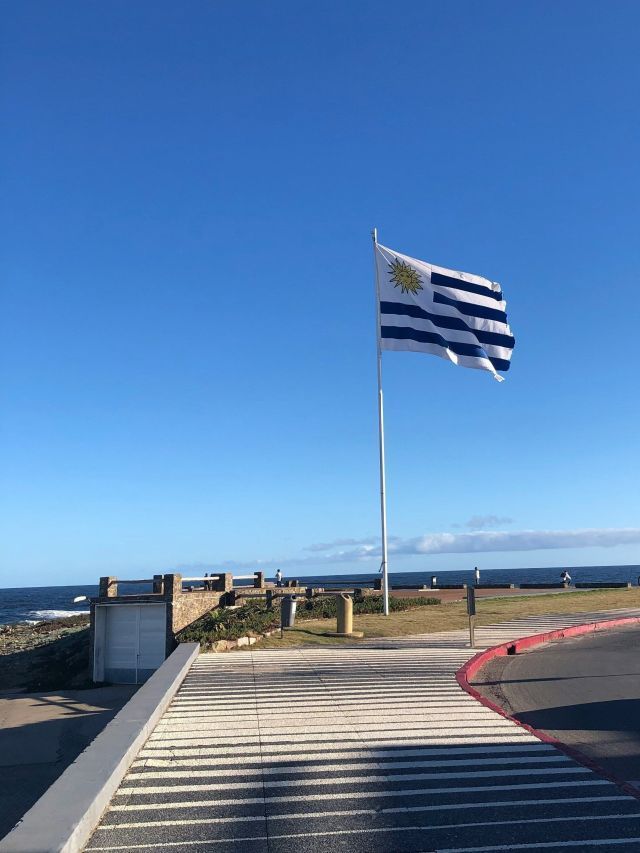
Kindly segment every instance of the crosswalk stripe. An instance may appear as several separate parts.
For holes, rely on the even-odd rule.
[[[637,815],[630,815],[611,814],[600,816],[582,816],[578,818],[570,816],[518,820],[494,821],[478,821],[455,824],[432,824],[428,825],[420,824],[405,826],[355,828],[343,830],[328,830],[315,834],[315,839],[329,838],[333,836],[394,833],[419,831],[424,832],[432,832],[452,829],[457,830],[468,828],[485,828],[501,826],[563,823],[579,820],[583,822],[606,819],[613,820],[636,819]],[[279,834],[274,833],[233,840],[252,841],[271,839],[276,840],[284,840],[304,838],[310,837],[308,832]],[[474,851],[491,850],[514,849],[500,846],[496,848],[467,848]],[[86,849],[91,850],[119,849],[119,848],[92,847]],[[517,845],[515,849],[528,849],[529,845]],[[208,839],[205,843],[211,843],[219,839]],[[544,842],[530,847],[545,846]],[[438,853],[446,853],[443,849],[439,848]],[[264,817],[251,819],[264,821]],[[121,825],[120,829],[128,826]]]
[[[368,799],[391,797],[430,796],[445,794],[505,791],[535,790],[584,786],[599,786],[605,784],[601,779],[589,779],[572,782],[516,783],[509,785],[491,785],[489,789],[484,786],[457,786],[429,789],[422,788],[375,791],[345,791],[317,794],[266,796],[229,799],[215,799],[139,804],[128,803],[123,805],[111,804],[111,810],[130,811],[154,808],[169,809],[193,808],[253,804],[267,802],[301,802],[350,799]],[[115,796],[130,796],[132,791],[120,788]],[[163,788],[161,793],[171,793],[171,789]],[[146,789],[141,789],[138,793],[144,793]]]
[[[458,631],[412,637],[372,639],[352,647],[254,651],[229,655],[204,654],[194,663],[177,695],[133,763],[85,851],[168,850],[198,845],[242,851],[253,842],[265,850],[270,841],[292,842],[301,853],[337,839],[414,832],[435,833],[461,846],[436,849],[438,853],[475,853],[615,845],[633,847],[640,832],[640,804],[582,766],[459,690],[454,673],[476,652],[466,647],[466,632]],[[481,648],[554,628],[612,617],[613,613],[597,613],[515,619],[501,625],[477,628],[476,637]],[[545,841],[533,842],[530,832],[546,823]],[[588,825],[596,826],[607,839],[589,837]],[[496,829],[495,846],[485,847],[491,827]],[[196,834],[211,824],[211,839]],[[615,615],[640,615],[640,611],[629,609]],[[303,826],[303,821],[317,821],[316,830]],[[427,815],[442,823],[419,823]]]

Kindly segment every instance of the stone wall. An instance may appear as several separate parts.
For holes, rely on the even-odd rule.
[[[218,591],[194,590],[190,592],[185,592],[167,602],[167,617],[169,650],[175,648],[174,635],[211,610],[219,606],[221,599],[225,599],[227,593]]]

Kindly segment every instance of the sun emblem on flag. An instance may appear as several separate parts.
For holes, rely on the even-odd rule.
[[[391,273],[391,281],[396,288],[400,287],[402,293],[409,293],[416,294],[423,289],[420,275],[415,268],[396,257],[393,262],[388,265]]]

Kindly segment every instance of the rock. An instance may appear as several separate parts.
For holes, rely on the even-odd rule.
[[[71,687],[89,687],[89,642],[88,619],[85,615],[67,618],[33,623],[18,623],[0,627],[0,684],[5,688],[22,688],[32,691],[61,689]]]

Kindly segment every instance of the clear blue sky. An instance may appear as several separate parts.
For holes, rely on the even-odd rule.
[[[92,582],[101,574],[135,575],[177,567],[282,564],[289,573],[368,571],[377,566],[377,430],[371,227],[377,225],[382,243],[411,256],[496,279],[504,288],[517,347],[505,383],[424,354],[385,354],[390,533],[396,538],[391,570],[640,562],[638,347],[640,182],[637,39],[640,7],[636,2],[326,2],[210,0],[99,3],[44,0],[2,6],[1,386],[2,586]],[[502,531],[500,551],[487,550],[486,531]],[[357,557],[363,544],[374,549],[369,562]]]

